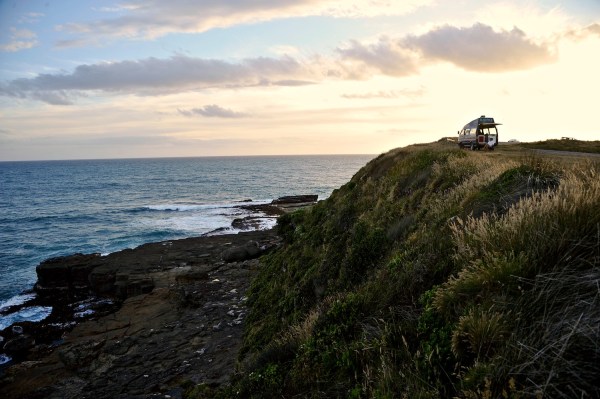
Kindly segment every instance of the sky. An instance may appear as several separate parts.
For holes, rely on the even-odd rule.
[[[519,1],[431,0],[97,0],[0,0],[0,161],[197,156],[314,154],[377,154],[398,147],[454,136],[465,124],[481,115],[496,118],[501,141],[535,141],[566,136],[582,140],[599,140],[600,46],[600,0],[523,0]]]

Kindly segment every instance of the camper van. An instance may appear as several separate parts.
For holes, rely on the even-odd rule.
[[[501,124],[495,122],[493,118],[482,115],[481,117],[474,120],[465,125],[462,130],[458,132],[458,144],[460,148],[469,148],[472,150],[485,148],[486,149],[493,150],[498,144],[498,134],[496,126]]]

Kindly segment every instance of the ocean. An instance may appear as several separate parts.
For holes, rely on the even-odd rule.
[[[250,198],[254,203],[266,203],[284,195],[317,194],[323,200],[335,189],[347,182],[374,155],[319,155],[315,156],[275,156],[176,158],[18,162],[0,162],[0,327],[21,320],[36,320],[44,317],[44,310],[30,309],[19,315],[3,314],[2,310],[31,298],[31,294],[22,294],[33,287],[36,279],[35,266],[47,258],[78,253],[109,253],[147,243],[203,235],[220,228],[228,228],[225,233],[236,233],[230,226],[233,219],[246,216],[250,213],[235,206]],[[263,229],[272,226],[274,222],[264,224]]]

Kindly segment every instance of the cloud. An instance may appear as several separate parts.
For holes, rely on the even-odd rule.
[[[15,52],[31,48],[37,46],[38,42],[36,41],[31,41],[15,40],[8,43],[0,45],[0,51],[11,52]]]
[[[357,62],[374,69],[384,74],[394,76],[405,76],[415,73],[417,67],[413,55],[404,48],[399,45],[401,44],[386,37],[381,37],[377,43],[368,45],[364,45],[356,41],[351,41],[348,46],[336,49],[343,60]],[[371,74],[367,70],[362,73]]]
[[[22,50],[31,48],[36,46],[40,43],[37,40],[37,35],[33,32],[27,29],[17,29],[11,26],[10,42],[4,44],[0,44],[0,51],[11,52],[16,52]]]
[[[301,52],[299,48],[294,46],[286,45],[278,45],[271,47],[269,50],[270,52],[279,55],[290,55],[292,56],[300,54]]]
[[[61,49],[80,47],[90,44],[89,43],[87,39],[83,39],[79,38],[80,39],[71,39],[59,40],[59,41],[55,43],[55,47]]]
[[[38,36],[33,31],[26,29],[22,29],[10,28],[10,29],[12,33],[12,37],[16,38],[29,39],[34,39]]]
[[[31,93],[31,97],[37,100],[53,105],[72,105],[73,103],[70,97],[71,97],[66,91],[62,90],[56,91],[35,91]]]
[[[422,35],[408,35],[402,38],[394,39],[383,37],[373,44],[362,44],[353,40],[348,47],[337,49],[342,59],[360,63],[367,69],[374,69],[389,76],[402,76],[416,73],[420,67],[427,63],[446,61],[467,70],[482,72],[500,72],[527,69],[554,61],[555,57],[550,44],[537,44],[528,39],[523,31],[515,28],[510,31],[495,31],[489,26],[479,23],[470,27],[462,28],[447,25],[435,28]]]
[[[600,24],[596,23],[595,24],[589,25],[585,30],[591,34],[594,34],[600,36]]]
[[[536,44],[527,37],[524,32],[516,28],[509,31],[495,31],[487,25],[476,24],[470,27],[463,28],[448,26],[437,27],[421,35],[409,35],[398,38],[383,37],[374,43],[364,43],[352,41],[339,48],[333,56],[316,55],[309,59],[302,60],[290,56],[246,58],[237,62],[191,57],[179,54],[165,59],[151,58],[79,65],[71,73],[41,74],[31,78],[22,78],[0,83],[0,95],[18,98],[30,98],[57,105],[69,105],[86,93],[150,95],[159,95],[215,88],[224,89],[233,89],[263,86],[299,86],[319,83],[325,80],[349,80],[368,79],[378,75],[400,77],[416,75],[424,65],[446,61],[466,70],[481,72],[501,72],[527,69],[554,61],[556,57],[551,44]]]
[[[220,60],[196,58],[179,55],[166,59],[149,58],[135,61],[125,61],[77,66],[72,73],[56,74],[41,74],[33,78],[24,78],[16,79],[0,85],[0,95],[22,98],[34,98],[53,104],[69,104],[83,92],[88,91],[144,95],[154,95],[210,88],[238,88],[260,86],[293,86],[310,83],[310,72],[299,62],[291,57],[271,58],[262,57],[245,59],[238,63],[232,63]]]
[[[230,118],[243,118],[249,116],[248,114],[234,111],[229,109],[224,108],[214,104],[210,105],[207,105],[201,108],[195,108],[188,110],[178,109],[178,112],[183,115],[189,117],[195,116],[197,115],[205,117]]]
[[[406,97],[413,98],[422,97],[426,90],[422,87],[418,89],[391,90],[387,91],[370,92],[366,93],[354,94],[343,94],[342,97],[348,99],[394,99],[402,97]]]
[[[399,93],[392,91],[381,91],[377,92],[373,92],[358,94],[343,94],[342,97],[348,99],[372,99],[376,98],[393,99],[400,97]]]
[[[436,28],[420,36],[407,36],[401,43],[408,48],[417,51],[426,59],[434,61],[447,61],[467,70],[482,72],[497,72],[527,69],[554,61],[555,57],[549,44],[537,44],[528,39],[523,31],[515,27],[509,31],[495,31],[489,26],[479,23],[470,27],[460,28],[447,25]]]
[[[8,137],[13,135],[11,131],[7,129],[0,128],[0,137]]]
[[[20,23],[27,23],[32,24],[37,23],[40,19],[42,17],[46,15],[42,13],[33,12],[29,12],[18,19],[19,24]]]
[[[581,40],[591,36],[600,36],[600,24],[595,23],[590,25],[589,25],[584,28],[580,29],[573,29],[569,31],[564,34],[565,37],[575,41]]]
[[[314,81],[300,80],[288,79],[286,80],[280,80],[269,83],[269,85],[278,86],[289,86],[287,87],[303,86],[310,85],[318,83]]]
[[[100,44],[108,38],[141,38],[152,39],[171,33],[194,33],[203,32],[211,29],[283,18],[322,15],[336,17],[357,17],[383,15],[399,15],[411,12],[418,8],[431,4],[434,0],[408,0],[400,2],[392,2],[385,0],[233,0],[226,1],[216,0],[205,0],[201,2],[192,2],[188,0],[173,0],[166,2],[159,0],[130,0],[125,6],[105,10],[116,16],[83,23],[69,23],[56,26],[57,30],[85,37],[85,42]],[[83,43],[82,39],[71,43]]]

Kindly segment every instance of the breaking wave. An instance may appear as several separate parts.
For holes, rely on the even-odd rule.
[[[4,329],[15,323],[26,321],[38,322],[43,320],[50,315],[52,311],[52,307],[40,306],[33,306],[31,307],[27,307],[22,309],[17,312],[9,314],[10,315],[0,317],[0,330]]]

